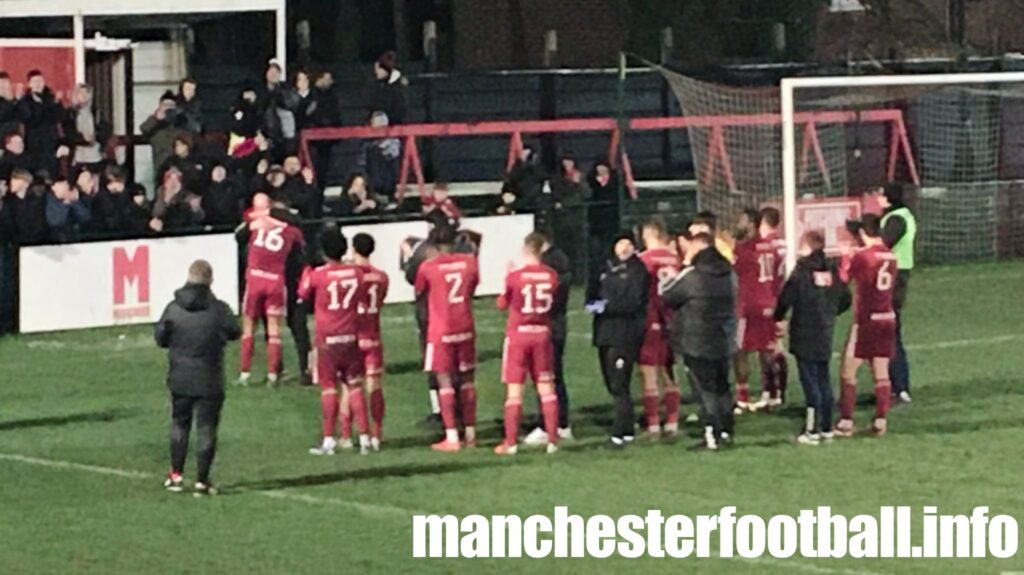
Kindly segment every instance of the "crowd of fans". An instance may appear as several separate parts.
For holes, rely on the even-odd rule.
[[[29,72],[26,92],[18,98],[8,74],[0,71],[0,136],[4,140],[0,159],[0,242],[17,246],[175,233],[237,225],[255,192],[264,192],[293,209],[302,220],[325,216],[371,216],[396,209],[402,145],[397,137],[365,140],[338,199],[326,202],[319,177],[329,173],[333,141],[312,142],[308,165],[299,160],[299,136],[304,128],[341,126],[341,115],[330,72],[297,71],[289,84],[283,77],[281,67],[272,59],[260,81],[244,86],[229,113],[227,134],[208,134],[196,80],[187,78],[161,96],[156,108],[140,126],[141,135],[151,148],[155,178],[150,183],[131,179],[129,170],[117,163],[110,141],[111,130],[97,112],[90,86],[76,85],[66,107],[54,94],[39,71]],[[537,213],[539,227],[576,233],[585,222],[598,234],[607,222],[611,234],[617,229],[616,180],[609,164],[599,161],[587,177],[570,154],[562,158],[554,174],[549,174],[534,147],[526,146],[487,210],[494,214]],[[379,127],[406,121],[406,81],[397,67],[394,52],[386,52],[375,62],[368,123]],[[421,201],[425,212],[437,207],[459,213],[444,184],[439,184]],[[581,207],[591,203],[589,218]]]

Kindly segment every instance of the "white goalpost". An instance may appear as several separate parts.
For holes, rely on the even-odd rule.
[[[794,268],[797,260],[798,228],[797,210],[801,181],[798,171],[798,142],[797,127],[801,122],[797,99],[800,92],[816,90],[829,96],[817,101],[843,100],[846,104],[873,101],[897,97],[905,98],[909,94],[946,100],[930,104],[946,107],[923,119],[920,123],[932,127],[927,142],[916,142],[918,150],[927,152],[933,164],[943,164],[936,172],[935,182],[956,181],[962,187],[989,184],[994,190],[1000,177],[999,168],[1006,151],[1001,145],[1001,127],[1005,113],[1000,110],[1005,98],[1018,107],[1024,99],[1024,91],[1002,90],[1006,85],[1017,83],[1024,86],[1024,72],[977,73],[784,78],[781,82],[780,96],[782,197],[786,240],[786,272]],[[988,192],[987,196],[964,201],[991,211],[993,237],[995,233],[995,192]],[[953,197],[939,217],[947,217],[956,212],[958,199]],[[951,98],[949,94],[935,98],[935,93],[955,89],[962,89],[966,92]],[[883,96],[869,93],[872,89],[884,91]],[[890,180],[892,175],[893,155],[890,159]],[[826,165],[816,148],[821,166]],[[806,164],[806,145],[803,153]],[[906,143],[905,129],[902,135]]]

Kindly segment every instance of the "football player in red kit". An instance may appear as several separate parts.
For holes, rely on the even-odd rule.
[[[315,320],[316,361],[317,377],[321,390],[323,437],[321,445],[310,450],[314,455],[332,455],[338,445],[335,437],[339,412],[338,384],[346,386],[348,406],[360,435],[360,451],[365,454],[371,450],[368,419],[362,385],[365,370],[363,356],[359,346],[358,337],[362,321],[359,309],[369,305],[363,271],[359,266],[341,262],[348,248],[346,239],[336,226],[327,226],[322,235],[322,248],[328,263],[313,270],[308,269],[304,272],[299,288],[299,297],[304,302],[312,302]]]
[[[242,305],[243,333],[241,340],[241,351],[239,384],[245,385],[249,383],[254,345],[253,335],[256,323],[265,315],[267,334],[267,381],[269,385],[276,384],[278,377],[277,371],[281,355],[280,329],[287,307],[287,293],[285,279],[286,264],[290,253],[294,250],[303,250],[304,240],[300,229],[271,215],[269,197],[259,192],[253,198],[253,209],[247,212],[246,220],[239,228],[239,237],[248,236],[246,287]]]
[[[380,448],[385,407],[382,385],[382,378],[385,371],[384,356],[380,326],[380,312],[388,292],[389,280],[387,273],[371,265],[370,257],[375,249],[375,242],[372,236],[364,233],[354,235],[352,242],[352,262],[364,271],[363,280],[366,287],[366,305],[359,309],[362,319],[358,340],[365,367],[365,393],[369,400],[369,410],[371,418],[371,427],[370,440],[372,449],[377,452]]]
[[[733,362],[737,381],[737,408],[754,410],[774,407],[781,404],[786,375],[784,355],[779,359],[781,352],[777,328],[774,318],[774,309],[784,281],[784,243],[777,231],[781,217],[777,209],[768,206],[759,212],[750,210],[741,214],[737,234],[738,241],[734,249],[734,269],[738,277],[737,317],[737,353]],[[762,399],[754,405],[750,401],[748,384],[749,372],[749,356],[750,352],[756,352],[761,362]]]
[[[893,290],[897,267],[896,257],[884,244],[881,234],[881,221],[877,215],[870,214],[863,217],[858,232],[863,248],[845,254],[840,270],[841,277],[855,284],[854,319],[841,362],[840,419],[835,428],[835,435],[848,437],[854,434],[853,414],[856,403],[856,375],[861,364],[867,362],[871,367],[875,384],[876,408],[872,432],[878,436],[887,432],[887,414],[890,402],[891,384],[889,378],[889,363],[895,352],[895,336],[896,322],[893,304]]]
[[[551,311],[558,284],[558,272],[540,262],[546,241],[542,234],[532,232],[524,239],[523,252],[524,266],[509,272],[505,280],[505,291],[498,297],[497,307],[509,311],[502,360],[502,379],[506,386],[506,399],[504,409],[505,440],[494,449],[497,455],[514,455],[517,450],[519,425],[522,413],[522,400],[525,381],[528,373],[536,386],[541,402],[542,416],[547,437],[547,453],[557,452],[558,434],[558,399],[554,387],[554,351],[551,336]]]
[[[663,430],[667,436],[674,436],[678,431],[679,414],[681,395],[672,373],[673,358],[667,331],[669,325],[668,310],[662,305],[658,292],[658,284],[676,276],[681,266],[681,260],[671,248],[673,242],[662,219],[652,218],[642,225],[641,233],[645,251],[638,256],[650,275],[650,294],[647,306],[644,340],[639,355],[639,369],[643,382],[643,404],[648,437],[657,439]],[[662,404],[665,410],[665,424],[662,430],[659,410]],[[663,384],[663,391],[659,391],[659,379]]]
[[[414,287],[417,296],[425,294],[428,307],[427,336],[424,370],[435,374],[438,380],[441,415],[445,433],[444,439],[432,445],[432,450],[448,452],[458,451],[461,446],[456,420],[456,404],[458,403],[466,446],[476,446],[476,393],[474,382],[476,363],[475,330],[472,309],[472,299],[479,281],[478,263],[475,254],[453,253],[456,233],[452,226],[442,225],[432,229],[431,239],[439,254],[421,265],[417,271]],[[458,377],[458,401],[456,399],[456,384],[453,374]]]

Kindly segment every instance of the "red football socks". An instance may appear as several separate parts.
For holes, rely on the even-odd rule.
[[[660,399],[656,390],[645,390],[642,400],[645,418],[648,428],[656,427],[660,425],[659,407],[660,403]]]
[[[349,389],[348,395],[349,409],[351,416],[360,435],[367,435],[369,431],[368,419],[365,399],[362,388],[354,386]]]
[[[749,387],[747,382],[737,382],[737,396],[736,398],[737,402],[745,403],[749,403]]]
[[[891,399],[891,383],[889,379],[880,379],[876,381],[875,390],[876,404],[875,419],[885,419],[889,410]]]
[[[337,392],[332,389],[321,391],[322,422],[323,426],[323,437],[333,437],[336,431],[338,414],[338,399]]]
[[[504,405],[504,421],[505,443],[507,446],[511,447],[517,444],[519,427],[522,413],[522,403],[520,399],[507,399]]]
[[[460,388],[460,402],[462,421],[463,425],[469,427],[475,426],[476,421],[477,401],[475,386],[471,383],[463,383]]]
[[[385,407],[383,391],[378,385],[370,394],[370,411],[373,422],[372,435],[379,439],[382,434],[382,424],[385,412]]]
[[[663,403],[665,407],[666,415],[666,423],[671,424],[678,423],[681,399],[681,395],[679,389],[665,389],[663,399]]]
[[[455,391],[452,387],[443,387],[438,392],[442,422],[446,430],[456,429],[456,421],[455,412],[456,408]]]
[[[553,444],[557,444],[558,440],[558,397],[553,393],[541,396],[541,406],[544,423],[544,427],[547,434],[549,443]]]
[[[254,347],[253,337],[250,335],[243,335],[241,339],[241,348],[240,371],[243,373],[247,373],[251,371],[251,367]]]
[[[854,411],[856,404],[856,385],[854,380],[843,379],[841,382],[840,397],[840,414],[842,419],[852,420]]]

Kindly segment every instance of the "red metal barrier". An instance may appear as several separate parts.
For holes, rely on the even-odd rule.
[[[382,127],[366,126],[310,129],[302,131],[300,149],[304,162],[309,163],[309,143],[316,141],[358,139],[403,138],[404,148],[400,169],[398,196],[403,196],[412,170],[421,194],[426,190],[416,140],[421,137],[452,137],[508,135],[510,139],[506,170],[511,170],[523,147],[522,134],[582,132],[610,132],[608,162],[614,168],[620,165],[631,197],[636,197],[636,189],[629,160],[617,122],[612,118],[580,118],[576,119],[417,124]],[[799,112],[793,120],[805,128],[799,171],[802,180],[806,175],[810,156],[813,152],[817,167],[828,182],[828,171],[817,135],[817,124],[880,123],[890,126],[890,136],[886,177],[890,181],[894,180],[896,163],[901,153],[914,184],[920,184],[902,113],[898,108],[860,111]],[[725,127],[769,125],[782,124],[779,113],[719,116],[689,116],[629,119],[627,131],[642,131],[696,128],[710,129],[707,161],[700,180],[706,185],[712,184],[719,164],[729,190],[737,191],[725,134]]]

